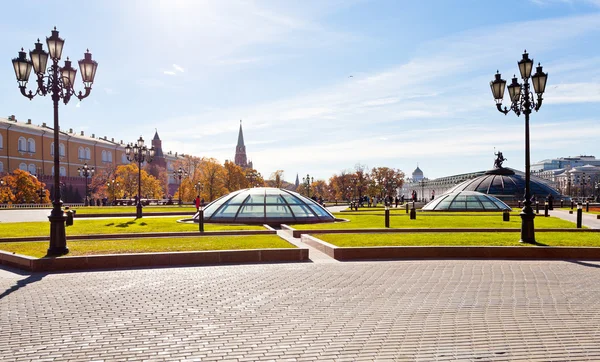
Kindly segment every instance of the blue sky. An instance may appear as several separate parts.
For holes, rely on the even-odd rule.
[[[570,0],[350,1],[346,0],[256,1],[195,1],[109,0],[81,3],[36,1],[3,3],[4,16],[0,28],[0,56],[6,60],[0,84],[0,113],[38,124],[52,122],[51,99],[38,97],[31,102],[20,95],[10,62],[21,47],[30,49],[37,38],[47,37],[54,25],[66,41],[63,55],[79,60],[88,47],[99,66],[92,94],[87,99],[60,107],[61,127],[130,142],[142,136],[149,141],[157,127],[164,149],[223,160],[233,159],[238,127],[242,118],[248,156],[264,176],[283,168],[286,180],[293,181],[297,173],[323,179],[356,165],[396,167],[410,174],[418,164],[428,178],[489,169],[493,164],[495,146],[508,160],[504,166],[524,169],[524,118],[498,113],[488,85],[497,69],[510,81],[525,48],[536,63],[541,62],[549,76],[543,107],[531,117],[532,160],[591,153],[600,158],[600,0]]]

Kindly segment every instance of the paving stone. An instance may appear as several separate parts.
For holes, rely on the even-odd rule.
[[[310,361],[314,360],[357,361],[533,361],[600,361],[600,264],[591,262],[553,261],[441,261],[412,261],[238,265],[185,268],[139,269],[112,271],[24,275],[0,268],[0,361],[55,360],[167,360],[238,361],[277,360]]]

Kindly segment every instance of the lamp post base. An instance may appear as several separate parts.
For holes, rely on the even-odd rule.
[[[142,206],[141,202],[138,202],[136,206],[136,218],[142,218]]]
[[[68,253],[69,251],[66,245],[66,238],[65,223],[66,217],[62,213],[62,209],[57,209],[59,210],[58,215],[54,208],[49,217],[49,220],[51,224],[50,233],[50,244],[46,254],[53,256],[64,255]]]
[[[520,214],[522,220],[521,229],[521,238],[519,242],[524,243],[532,243],[532,244],[536,243],[535,238],[534,225],[534,221],[535,215],[530,206],[528,209],[527,205]]]

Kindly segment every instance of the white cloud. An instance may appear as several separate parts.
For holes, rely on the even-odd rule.
[[[168,71],[166,70],[162,72],[164,73],[163,74],[174,76],[177,74],[173,71],[168,70]]]
[[[488,84],[497,68],[508,74],[519,71],[515,64],[523,50],[522,33],[535,33],[540,29],[546,29],[543,37],[527,38],[527,42],[535,51],[534,57],[542,57],[583,35],[596,34],[600,31],[600,14],[587,15],[525,22],[472,30],[452,35],[423,44],[412,59],[387,69],[361,74],[289,97],[258,104],[205,110],[190,115],[173,117],[165,122],[171,126],[166,137],[177,141],[202,139],[202,143],[187,146],[189,152],[201,155],[208,153],[223,160],[232,158],[232,146],[237,138],[238,118],[243,114],[245,139],[256,142],[247,153],[262,170],[280,169],[284,164],[293,167],[309,167],[313,165],[338,165],[318,167],[349,167],[361,160],[393,160],[397,163],[407,159],[458,156],[466,157],[487,152],[494,146],[517,151],[523,148],[521,120],[511,115],[505,118],[495,110]],[[545,97],[544,118],[552,120],[554,116],[549,107],[582,102],[600,102],[600,76],[587,78],[585,83],[578,83],[569,78],[575,72],[581,72],[595,60],[584,59],[555,69],[550,62],[544,66],[551,76]],[[551,131],[545,129],[532,136],[532,144],[541,149],[558,142],[576,145],[575,141],[566,141],[558,136],[571,134],[548,126]],[[304,22],[284,18],[273,26],[294,29],[312,27]],[[271,42],[280,36],[263,29]],[[257,130],[259,125],[268,125],[268,133]],[[595,132],[586,132],[585,137],[589,139]],[[255,41],[246,38],[247,43],[242,48]],[[589,127],[590,120],[581,127]],[[481,129],[473,126],[481,123]]]
[[[184,68],[183,68],[180,66],[176,64],[173,64],[173,68],[177,71],[180,72],[184,72]]]

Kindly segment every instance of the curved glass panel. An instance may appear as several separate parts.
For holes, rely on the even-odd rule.
[[[288,190],[273,188],[253,188],[233,192],[214,201],[206,206],[204,212],[204,220],[208,223],[237,223],[254,224],[308,223],[329,222],[335,222],[335,217],[323,207],[314,201],[299,194]]]
[[[460,191],[458,192],[450,193],[441,195],[437,200],[432,201],[424,206],[421,210],[430,211],[501,211],[506,209],[511,210],[511,208],[503,202],[495,197],[474,191]]]

